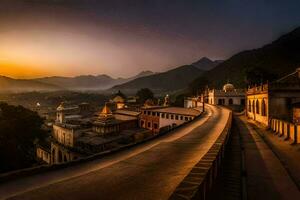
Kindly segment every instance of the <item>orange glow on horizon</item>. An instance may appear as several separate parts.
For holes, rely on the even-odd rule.
[[[29,66],[22,66],[17,64],[7,63],[1,63],[0,61],[0,74],[1,76],[5,76],[13,78],[26,78],[24,79],[31,78],[35,78],[45,76],[54,75],[53,72],[49,72],[48,70],[44,70],[40,68]]]

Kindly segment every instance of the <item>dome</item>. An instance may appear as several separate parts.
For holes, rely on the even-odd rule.
[[[233,89],[235,89],[233,84],[228,83],[223,86],[223,90],[226,92],[230,92],[235,90]]]
[[[114,97],[113,102],[118,103],[124,103],[125,101],[125,99],[121,96],[118,95]]]

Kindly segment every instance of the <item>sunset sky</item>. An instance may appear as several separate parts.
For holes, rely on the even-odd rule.
[[[27,78],[58,75],[63,76],[72,76],[86,74],[106,74],[116,77],[126,77],[134,75],[143,70],[163,71],[173,67],[194,62],[203,56],[215,59],[225,59],[242,50],[256,48],[273,40],[300,25],[300,1],[253,0],[209,0],[205,1],[195,0],[109,0],[105,1],[87,0],[0,0],[0,75],[22,78]]]

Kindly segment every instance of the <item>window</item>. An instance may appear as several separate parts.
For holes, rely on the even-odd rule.
[[[161,116],[163,118],[165,118],[165,113],[162,113]]]
[[[148,126],[146,127],[151,128],[151,122],[148,122]]]
[[[255,103],[253,99],[252,104],[252,112],[255,113]]]
[[[249,99],[248,104],[248,111],[251,112],[251,101]]]
[[[143,121],[145,120],[141,120],[140,125],[142,127],[144,127],[145,122]]]
[[[158,111],[156,116],[158,116],[159,118],[160,114]]]
[[[261,103],[262,115],[262,116],[266,116],[267,115],[266,112],[266,104],[264,98]]]
[[[144,112],[142,113],[146,115],[147,112],[146,111],[142,111]]]
[[[222,105],[222,100],[220,99],[218,99],[218,105]]]
[[[240,101],[240,105],[243,105],[244,106],[246,101],[244,100],[246,99],[241,99]]]
[[[259,102],[260,101],[256,100],[256,114],[260,114],[260,107]]]
[[[152,113],[149,111],[147,111],[147,114],[150,115]]]
[[[174,115],[171,115],[171,119],[174,119]]]
[[[155,116],[156,114],[156,112],[152,112],[152,116]]]
[[[183,116],[180,116],[180,120],[183,120]]]
[[[233,103],[233,99],[230,98],[229,101],[229,105],[232,105]]]
[[[188,117],[185,117],[185,121],[188,121]]]
[[[178,120],[178,115],[176,115],[175,118],[175,120]]]
[[[154,129],[158,129],[158,124],[157,123],[153,123]]]
[[[169,114],[166,114],[166,118],[169,119]]]

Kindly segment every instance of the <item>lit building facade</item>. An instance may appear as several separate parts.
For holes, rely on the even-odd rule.
[[[142,109],[139,122],[141,127],[148,129],[155,133],[159,133],[162,131],[166,131],[183,124],[192,120],[199,115],[202,113],[198,110],[190,108],[172,107],[147,107]]]
[[[136,133],[142,135],[150,132],[146,129],[140,129],[138,126],[138,122],[139,112],[131,111],[123,109],[116,110],[114,114],[106,104],[101,111],[97,114],[90,113],[90,115],[80,115],[80,112],[75,111],[75,107],[66,107],[62,103],[57,109],[57,113],[55,122],[53,126],[52,136],[49,143],[48,148],[38,144],[36,151],[37,158],[49,164],[53,164],[71,161],[83,156],[103,151],[117,147],[125,142],[133,141]]]
[[[202,106],[201,97],[188,97],[184,99],[184,107],[187,108],[194,108]]]
[[[206,94],[207,101],[206,102],[212,105],[223,105],[228,106],[235,105],[244,106],[245,104],[245,91],[242,89],[235,89],[234,85],[228,83],[224,85],[222,90],[213,89],[209,89]]]
[[[298,107],[300,100],[300,69],[296,69],[298,70],[276,81],[258,86],[250,87],[247,91],[247,101],[246,112],[248,117],[267,126],[270,126],[270,119],[276,119],[283,120],[291,122],[297,120],[298,112],[299,111]]]

